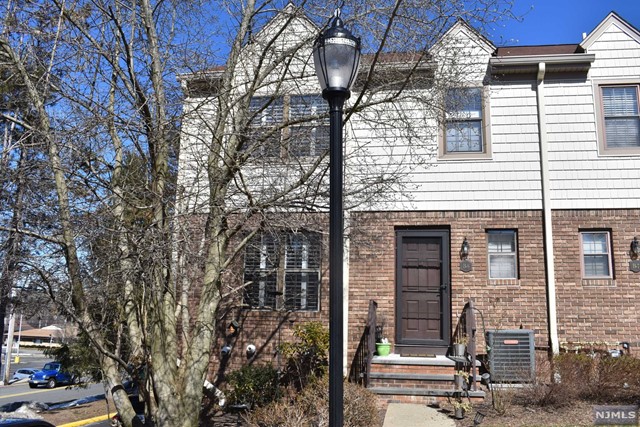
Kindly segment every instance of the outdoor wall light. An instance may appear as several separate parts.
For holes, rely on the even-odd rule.
[[[232,346],[226,345],[222,347],[221,352],[222,356],[224,357],[228,356],[231,352],[232,348],[230,347]]]
[[[257,350],[255,345],[253,344],[249,344],[246,349],[246,357],[249,359],[253,358],[255,355]]]
[[[468,257],[470,250],[470,246],[468,241],[466,237],[465,237],[461,246],[460,253],[460,258],[465,261]]]
[[[240,327],[239,323],[235,320],[234,320],[232,321],[231,321],[227,328],[229,336],[234,337],[238,334]]]
[[[630,257],[634,260],[638,258],[639,253],[640,249],[640,243],[637,237],[638,236],[634,237],[630,245]]]

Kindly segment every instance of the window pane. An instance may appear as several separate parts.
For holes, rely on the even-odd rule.
[[[497,279],[516,278],[516,259],[515,255],[490,255],[489,272],[489,277],[493,279]]]
[[[245,250],[244,283],[247,284],[245,288],[244,297],[245,303],[253,307],[261,308],[268,307],[275,308],[275,293],[277,286],[278,246],[277,240],[274,236],[268,235],[263,235],[255,238],[248,244]]]
[[[585,255],[592,254],[608,254],[607,239],[607,233],[582,233],[583,248],[583,252]]]
[[[323,125],[305,126],[292,126],[290,129],[289,150],[290,154],[296,157],[316,157],[321,155],[329,149],[329,126]]]
[[[446,152],[483,152],[482,131],[482,125],[481,121],[447,121],[446,138]]]
[[[447,113],[450,116],[469,118],[481,118],[482,104],[481,88],[455,88],[447,91],[445,106]]]
[[[329,134],[328,117],[318,117],[328,111],[328,104],[323,98],[317,95],[306,95],[302,96],[290,96],[290,110],[289,115],[290,121],[307,120],[298,124],[294,122],[290,128],[289,153],[296,157],[316,157],[320,155],[329,148]]]
[[[637,86],[620,86],[618,87],[606,87],[602,88],[603,104],[605,116],[623,116],[638,115],[638,111]]]
[[[285,276],[285,291],[284,295],[285,301],[285,307],[290,310],[318,310],[319,273],[315,271],[310,272],[301,272],[287,273]]]
[[[283,98],[259,97],[255,97],[250,100],[249,110],[250,114],[254,116],[252,123],[254,125],[273,126],[283,122]]]
[[[640,118],[605,118],[605,135],[607,147],[617,148],[632,147],[636,147],[640,146]]]
[[[289,115],[291,120],[299,120],[322,114],[328,111],[328,104],[320,95],[306,95],[302,96],[290,96],[290,113]]]
[[[585,277],[610,277],[608,255],[589,255],[584,257],[584,261]]]
[[[515,231],[489,231],[488,236],[489,252],[506,252],[510,253],[515,252]]]

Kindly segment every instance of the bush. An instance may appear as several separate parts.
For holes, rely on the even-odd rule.
[[[283,378],[283,382],[289,385],[293,385],[297,390],[301,390],[316,378],[322,377],[327,371],[328,366],[329,332],[320,322],[308,322],[294,327],[294,336],[298,341],[291,343],[285,343],[280,346],[280,350],[286,361],[286,366]]]
[[[253,408],[263,406],[272,402],[281,396],[281,391],[278,379],[278,372],[270,365],[257,366],[251,365],[247,365],[238,370],[231,372],[228,376],[228,385],[231,390],[227,395],[229,404],[246,404]]]
[[[305,387],[299,395],[290,400],[283,400],[276,402],[252,412],[248,420],[250,426],[255,427],[325,427],[329,425],[328,399],[328,376],[315,380]],[[344,426],[349,427],[375,426],[380,425],[379,415],[376,396],[366,389],[358,385],[350,383],[344,383]]]
[[[569,405],[577,400],[585,400],[590,402],[611,404],[618,403],[634,403],[640,399],[640,360],[626,355],[618,358],[611,357],[607,354],[563,353],[553,358],[552,364],[547,357],[536,360],[536,378],[532,383],[524,387],[517,397],[518,401],[524,405],[557,407]]]

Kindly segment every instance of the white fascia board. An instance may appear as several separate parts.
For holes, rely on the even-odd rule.
[[[564,64],[589,63],[593,63],[595,60],[595,54],[569,54],[547,55],[529,55],[502,57],[492,57],[489,61],[490,65],[499,67],[502,66],[530,65],[536,65],[540,63],[551,64]]]

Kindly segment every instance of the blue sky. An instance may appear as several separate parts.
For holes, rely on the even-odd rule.
[[[515,0],[514,12],[518,15],[522,15],[521,22],[509,21],[495,28],[488,36],[496,46],[580,43],[583,32],[589,33],[607,16],[609,12],[614,11],[633,26],[640,29],[640,0]]]

